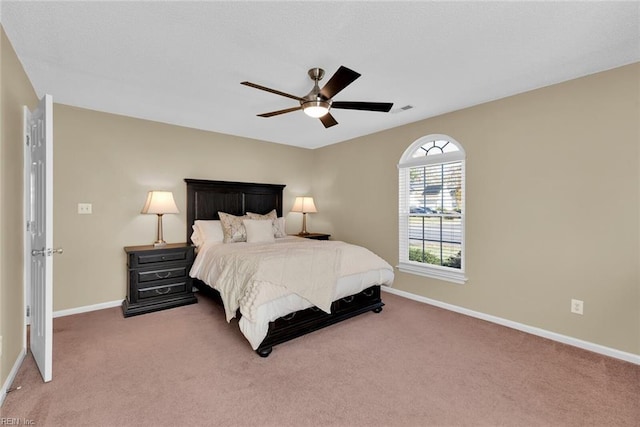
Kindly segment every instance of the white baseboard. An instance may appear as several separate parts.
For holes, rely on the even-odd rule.
[[[23,348],[16,360],[5,382],[0,390],[0,407],[2,407],[6,397],[7,393],[13,382],[19,370],[26,355],[26,348]]]
[[[513,321],[435,300],[425,297],[385,286],[381,286],[382,290],[396,295],[476,318],[552,340],[625,361],[638,365],[640,365],[640,355],[630,353],[571,337]],[[120,306],[123,300],[117,300],[93,305],[57,311],[52,314],[54,318]]]
[[[382,290],[396,295],[410,299],[469,316],[497,324],[545,338],[597,353],[632,363],[640,366],[640,355],[626,352],[568,336],[560,334],[495,316],[475,311],[410,293],[385,286],[381,286]]]
[[[116,300],[92,305],[79,307],[75,308],[56,311],[53,312],[53,318],[61,317],[104,309],[116,307],[120,306],[122,304],[122,300]]]

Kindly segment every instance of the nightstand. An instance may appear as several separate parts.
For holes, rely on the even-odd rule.
[[[128,280],[127,287],[127,299],[123,301],[122,306],[123,316],[127,317],[189,304],[196,303],[197,299],[192,291],[192,280],[189,274],[194,258],[194,247],[185,243],[168,244],[163,247],[155,247],[151,245],[125,247],[124,249],[127,254]]]
[[[310,239],[319,240],[329,240],[330,234],[316,233],[310,233],[306,235],[297,235],[298,237],[302,237]]]

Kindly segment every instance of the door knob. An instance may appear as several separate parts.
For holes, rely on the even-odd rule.
[[[54,249],[48,248],[49,249],[36,250],[32,250],[31,252],[32,256],[36,256],[40,255],[47,256],[51,256],[54,254],[63,254],[63,249],[61,248]]]

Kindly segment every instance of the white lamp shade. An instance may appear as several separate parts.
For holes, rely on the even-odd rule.
[[[292,208],[291,212],[314,213],[318,213],[312,197],[296,197],[293,208]]]
[[[168,191],[149,191],[148,194],[147,199],[141,213],[146,214],[177,214],[179,211],[174,200],[172,192]]]

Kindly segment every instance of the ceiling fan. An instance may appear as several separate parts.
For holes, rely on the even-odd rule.
[[[320,68],[313,68],[308,71],[308,75],[314,82],[314,87],[308,94],[302,97],[293,95],[246,81],[240,83],[242,84],[299,101],[300,105],[295,107],[259,114],[260,117],[271,117],[299,110],[303,110],[309,116],[320,119],[325,128],[339,124],[330,113],[329,109],[344,109],[385,112],[389,112],[394,103],[369,102],[333,101],[333,97],[358,78],[360,74],[342,65],[339,68],[321,90],[318,83],[324,77],[325,71]]]

